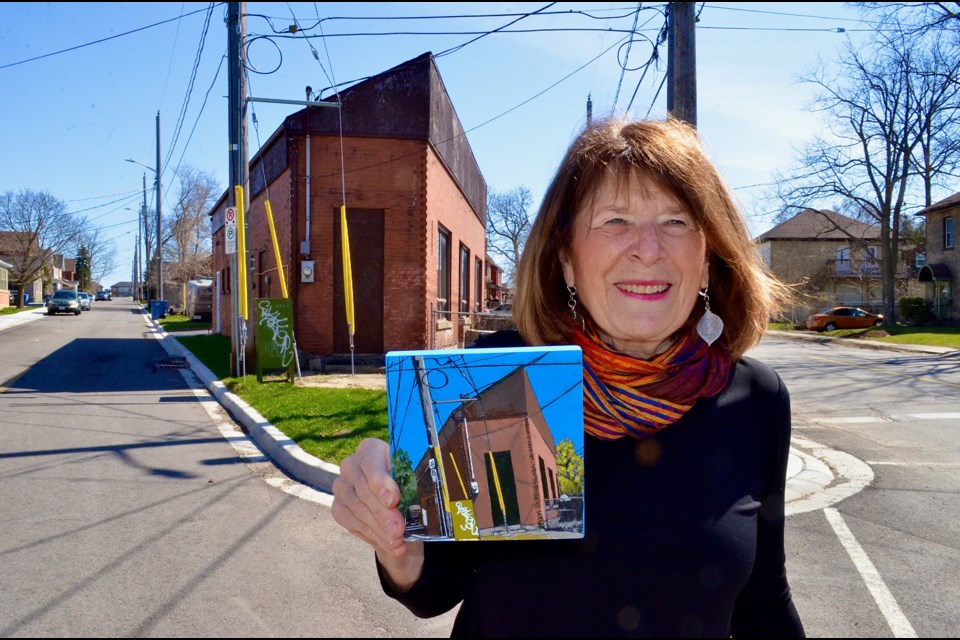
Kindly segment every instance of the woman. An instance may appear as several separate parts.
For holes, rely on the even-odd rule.
[[[341,525],[373,546],[384,590],[419,616],[435,616],[460,604],[453,636],[804,636],[786,579],[783,541],[785,481],[790,432],[789,395],[776,372],[743,354],[760,340],[769,317],[787,297],[786,290],[766,274],[727,187],[708,158],[692,128],[677,121],[626,122],[612,118],[584,130],[572,144],[546,194],[522,255],[513,310],[518,332],[500,332],[475,343],[477,347],[580,344],[584,358],[585,539],[580,540],[462,543],[404,543],[403,518],[396,508],[399,492],[389,475],[387,444],[368,439],[342,465],[334,490],[333,516]]]

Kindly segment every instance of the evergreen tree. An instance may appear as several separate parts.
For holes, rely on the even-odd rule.
[[[79,246],[77,255],[75,261],[75,278],[77,282],[77,287],[78,291],[88,291],[91,284],[91,258],[89,250],[83,242]]]

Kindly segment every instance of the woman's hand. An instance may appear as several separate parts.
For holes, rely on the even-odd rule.
[[[423,564],[423,543],[404,543],[405,519],[397,508],[400,497],[400,491],[390,472],[389,446],[386,442],[376,439],[364,439],[355,452],[340,463],[340,476],[334,481],[332,513],[335,521],[354,535],[373,547],[382,566],[386,571],[395,587],[401,591],[408,589],[419,578]]]

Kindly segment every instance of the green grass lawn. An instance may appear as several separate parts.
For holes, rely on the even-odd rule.
[[[229,337],[216,334],[175,337],[214,373],[230,390],[249,404],[278,429],[293,440],[306,452],[321,460],[339,465],[343,458],[353,453],[361,439],[370,438],[388,439],[386,393],[378,390],[303,387],[283,381],[270,381],[258,382],[255,375],[249,375],[244,378],[230,377],[230,358],[232,345]]]
[[[169,333],[182,331],[209,330],[211,327],[211,322],[207,321],[194,321],[184,315],[171,314],[167,314],[164,318],[157,319],[163,329]]]
[[[881,329],[890,334],[889,336],[869,337],[865,339],[891,343],[945,347],[960,349],[960,328],[952,327],[934,327],[912,326],[908,327],[897,325],[885,325],[871,329],[840,330],[825,334],[837,337],[851,337],[866,336],[871,331]]]
[[[0,315],[10,315],[31,310],[37,308],[35,307],[25,306],[20,308],[14,307],[6,307],[0,310]]]
[[[388,439],[386,392],[380,390],[301,387],[285,382],[257,382],[256,377],[249,375],[245,378],[230,378],[224,381],[230,390],[246,401],[282,432],[293,440],[306,452],[324,461],[339,465],[343,459],[354,452],[363,438]]]

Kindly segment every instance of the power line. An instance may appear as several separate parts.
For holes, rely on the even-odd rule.
[[[0,70],[73,51],[137,33],[183,19],[190,16],[205,10],[203,9],[178,16],[173,18],[148,25],[122,33],[89,42],[64,49],[3,65],[0,65]]]

